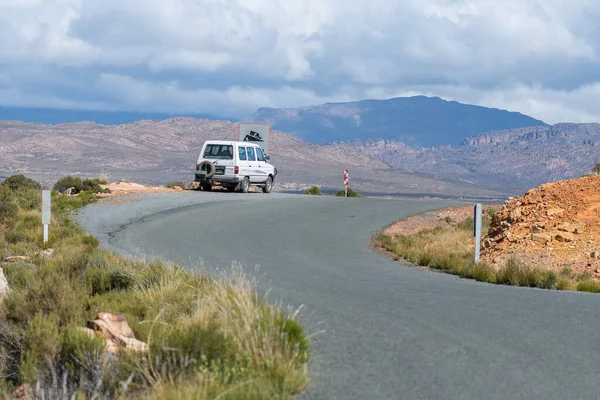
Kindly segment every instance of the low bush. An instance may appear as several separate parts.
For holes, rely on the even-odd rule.
[[[101,182],[99,178],[89,179],[82,179],[78,177],[67,176],[62,178],[56,182],[53,188],[56,191],[60,193],[64,193],[71,188],[71,194],[77,194],[82,192],[101,193],[110,193],[110,189],[104,189],[100,186]]]
[[[310,195],[323,195],[322,191],[321,191],[320,187],[316,186],[312,186],[312,187],[303,192],[303,194]]]
[[[18,208],[13,198],[11,191],[8,187],[0,185],[0,224],[4,224],[17,219]]]
[[[43,189],[40,183],[32,179],[28,178],[23,175],[13,175],[9,177],[4,181],[0,185],[1,186],[5,186],[14,191],[15,190],[26,189],[39,190]]]
[[[347,193],[348,191],[348,195],[347,197],[359,198],[363,198],[366,197],[358,193],[349,187],[348,186]],[[345,192],[346,191],[342,190],[335,193],[335,196],[340,197],[345,197]]]

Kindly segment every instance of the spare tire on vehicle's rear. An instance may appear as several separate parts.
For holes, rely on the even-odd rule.
[[[204,160],[206,161],[202,161],[199,165],[197,170],[205,172],[206,173],[202,175],[204,179],[208,179],[214,176],[216,171],[215,167],[212,162],[208,161]]]

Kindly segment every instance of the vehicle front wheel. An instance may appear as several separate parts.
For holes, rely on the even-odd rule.
[[[248,193],[250,184],[249,178],[247,177],[245,177],[242,181],[240,187],[242,193]]]
[[[263,188],[263,193],[270,193],[272,189],[273,185],[273,181],[271,177],[269,176],[265,182]]]

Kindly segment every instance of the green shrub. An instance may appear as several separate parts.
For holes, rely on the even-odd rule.
[[[349,186],[347,190],[348,197],[359,198],[363,198],[366,196],[363,196],[353,190]],[[345,191],[343,190],[336,192],[335,196],[340,197],[344,197],[345,195]]]
[[[32,179],[28,178],[23,175],[14,175],[9,177],[3,182],[0,185],[5,186],[14,191],[24,189],[41,190],[42,188],[40,183]]]
[[[53,188],[56,191],[60,193],[65,193],[68,189],[72,189],[71,194],[77,194],[82,192],[103,193],[110,193],[110,189],[104,189],[100,186],[101,182],[99,178],[89,179],[82,179],[78,177],[67,176],[62,178],[56,182]]]
[[[600,287],[597,281],[596,281],[592,279],[588,279],[582,281],[578,283],[576,287],[577,291],[581,291],[585,292],[596,293],[600,292]]]
[[[72,194],[74,194],[81,191],[82,186],[82,182],[81,178],[70,176],[65,176],[57,181],[52,189],[61,193],[65,193],[68,189],[73,188]]]
[[[171,189],[176,187],[185,188],[186,186],[184,182],[180,181],[175,181],[177,182],[171,182],[166,185],[166,187]]]
[[[321,191],[320,187],[316,186],[312,186],[312,187],[303,192],[303,194],[310,195],[323,195],[323,193]]]
[[[469,232],[473,232],[474,230],[474,220],[472,217],[468,217],[468,218],[462,221],[456,225],[457,229]]]
[[[15,383],[19,382],[20,365],[22,348],[20,336],[16,331],[4,318],[0,316],[0,383],[0,394],[1,396],[3,387],[9,389],[13,388]]]
[[[22,357],[20,370],[21,380],[25,382],[35,381],[37,377],[38,371],[51,364],[58,353],[60,349],[60,341],[58,327],[58,321],[54,315],[45,315],[42,313],[37,313],[29,322],[23,336],[22,343],[25,350]]]
[[[106,343],[100,336],[96,336],[92,337],[82,330],[81,327],[71,325],[62,330],[60,335],[58,344],[62,359],[71,375],[78,377],[83,373],[95,372],[98,368],[102,369]]]
[[[14,200],[10,189],[6,186],[0,185],[0,224],[7,223],[13,221],[17,218],[18,208]]]

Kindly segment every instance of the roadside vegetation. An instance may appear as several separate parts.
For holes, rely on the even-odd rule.
[[[473,253],[473,218],[469,217],[465,220],[456,223],[449,218],[445,221],[450,226],[439,226],[435,228],[423,230],[414,234],[393,236],[380,233],[376,235],[374,241],[376,246],[388,252],[397,260],[405,260],[417,265],[440,270],[461,277],[489,283],[542,288],[546,289],[586,291],[595,293],[600,292],[600,285],[590,274],[576,275],[568,268],[557,272],[527,265],[513,258],[508,259],[504,265],[498,266],[489,264],[483,261],[475,265]],[[483,214],[483,231],[488,230],[491,220],[491,214]]]
[[[346,197],[359,198],[363,198],[366,197],[358,193],[349,187],[348,186],[347,192],[348,196]],[[336,193],[335,194],[336,197],[344,197],[345,195],[345,191],[343,190],[341,190]]]
[[[312,186],[312,187],[304,191],[303,194],[308,195],[315,195],[322,196],[326,195],[326,194],[322,192],[319,186]],[[350,188],[348,188],[348,197],[359,198],[364,198],[366,197],[362,195]],[[339,197],[343,197],[345,196],[345,192],[346,191],[342,190],[337,192],[332,196]]]
[[[110,193],[110,189],[104,189],[100,186],[104,182],[101,178],[87,179],[82,179],[78,177],[67,176],[62,178],[55,183],[53,190],[60,193],[64,193],[70,190],[70,194],[77,194],[82,192],[97,193]]]
[[[320,187],[316,186],[312,186],[312,187],[303,192],[303,194],[308,195],[317,195],[319,196],[324,195],[321,190]]]
[[[97,200],[93,190],[81,190],[75,197],[52,192],[52,221],[48,246],[42,245],[41,204],[41,187],[32,180],[11,177],[0,185],[0,259],[25,255],[29,258],[0,264],[11,290],[0,302],[0,398],[7,396],[22,384],[35,389],[39,398],[202,399],[242,399],[291,398],[308,387],[307,365],[310,355],[309,342],[295,316],[267,304],[258,295],[253,284],[238,267],[218,278],[211,278],[159,260],[148,262],[136,261],[99,249],[97,239],[84,231],[69,218],[68,214]],[[106,342],[81,330],[101,311],[124,316],[136,338],[148,344],[146,352],[120,351],[117,356],[106,351]],[[59,189],[79,182],[68,178]],[[53,254],[43,253],[44,248],[53,248]]]

